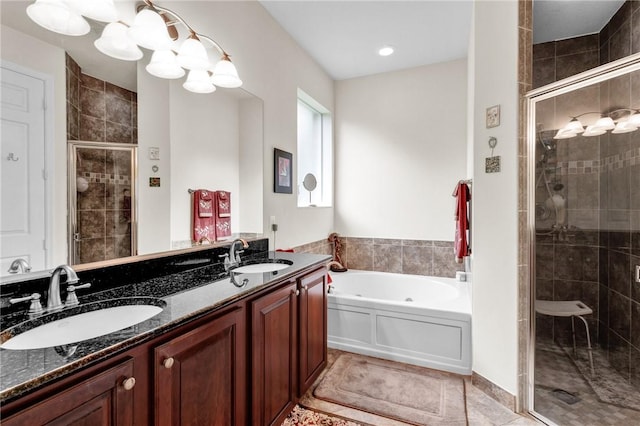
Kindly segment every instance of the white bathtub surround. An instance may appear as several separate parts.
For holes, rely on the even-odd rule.
[[[332,290],[328,302],[328,342],[329,347],[466,375],[471,374],[471,304],[469,284],[457,282],[452,278],[442,278],[351,270],[344,273],[332,273]]]

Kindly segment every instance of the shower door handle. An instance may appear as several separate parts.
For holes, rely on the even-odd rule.
[[[76,242],[80,242],[81,236],[80,238],[80,233],[77,233],[77,232],[73,234],[73,240]]]

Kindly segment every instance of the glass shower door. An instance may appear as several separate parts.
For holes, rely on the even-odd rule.
[[[538,90],[539,96],[532,95],[534,114],[530,124],[535,130],[535,138],[530,138],[530,152],[534,162],[532,178],[535,217],[532,222],[535,255],[533,289],[535,332],[534,340],[533,399],[535,413],[551,423],[562,425],[640,424],[640,276],[640,177],[640,58],[630,65],[603,67],[590,78],[576,78],[575,83]]]
[[[71,264],[79,264],[102,261],[135,255],[137,251],[136,243],[135,174],[137,147],[124,144],[81,142],[69,142],[69,233],[69,259]]]

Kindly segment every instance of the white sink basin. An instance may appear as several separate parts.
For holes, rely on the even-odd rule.
[[[164,309],[156,305],[142,305],[133,305],[115,306],[77,314],[56,320],[25,331],[11,338],[1,345],[0,348],[14,350],[22,350],[54,347],[78,342],[102,336],[134,325],[153,317]]]
[[[237,274],[244,273],[265,273],[272,272],[284,269],[289,267],[291,265],[284,263],[258,263],[254,264],[247,265],[232,269],[232,272]]]

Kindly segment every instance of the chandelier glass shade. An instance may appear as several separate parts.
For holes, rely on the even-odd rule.
[[[553,139],[566,139],[576,137],[579,133],[586,137],[590,137],[602,135],[609,131],[614,134],[628,133],[640,129],[640,110],[628,108],[621,108],[610,112],[607,116],[597,112],[587,112],[574,117],[563,127],[557,131]],[[585,128],[578,118],[588,114],[599,114],[600,118],[593,124],[589,125]],[[621,113],[623,116],[614,121],[612,117],[619,117]]]

